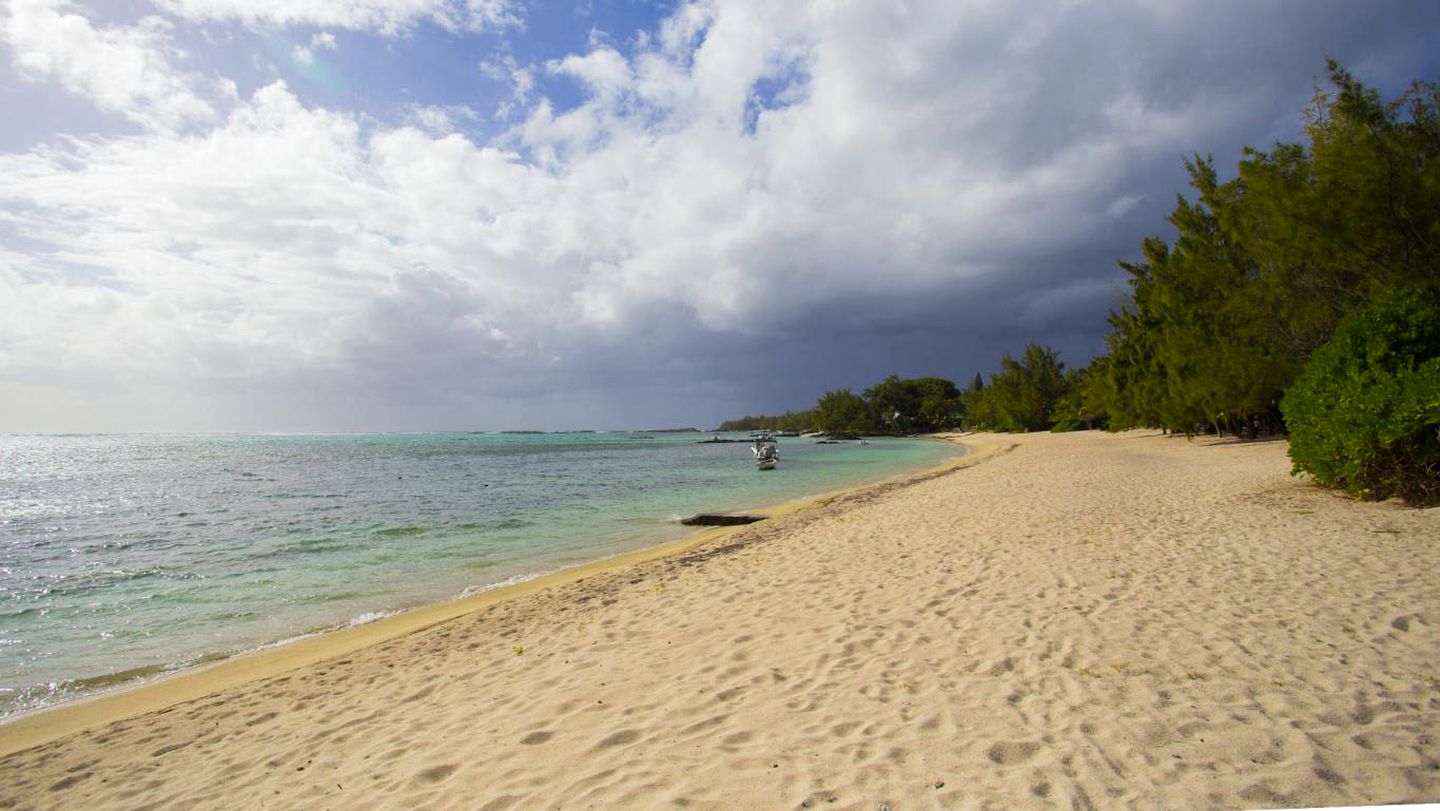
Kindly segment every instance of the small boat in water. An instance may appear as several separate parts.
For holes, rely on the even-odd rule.
[[[778,456],[773,445],[766,447],[756,455],[756,461],[757,467],[761,470],[769,470],[775,468],[778,463]]]
[[[778,464],[779,458],[777,443],[769,433],[762,433],[755,436],[752,446],[752,451],[758,468],[762,470],[771,470]]]

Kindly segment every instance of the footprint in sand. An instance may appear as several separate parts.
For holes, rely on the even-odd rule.
[[[1041,746],[1036,742],[998,742],[990,747],[986,752],[987,758],[997,764],[1005,765],[1024,762],[1034,756]]]
[[[597,750],[610,748],[631,743],[637,740],[641,737],[641,733],[637,730],[631,729],[616,731],[600,741],[594,748]]]
[[[417,774],[416,778],[420,783],[433,784],[438,783],[446,779],[458,769],[458,765],[454,764],[444,764],[425,769]]]
[[[1426,618],[1422,615],[1417,613],[1398,616],[1390,622],[1390,626],[1395,629],[1404,632],[1408,632],[1412,623],[1417,622],[1423,625],[1428,625]]]

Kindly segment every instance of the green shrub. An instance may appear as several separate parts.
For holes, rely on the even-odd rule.
[[[1050,429],[1052,433],[1059,433],[1076,431],[1080,430],[1084,427],[1078,419],[1067,417],[1060,420]]]
[[[1416,506],[1440,504],[1440,305],[1434,297],[1414,292],[1388,295],[1337,329],[1331,340],[1316,351],[1280,404],[1289,430],[1293,473],[1308,472],[1320,483],[1340,488],[1361,499],[1379,500],[1397,496]]]

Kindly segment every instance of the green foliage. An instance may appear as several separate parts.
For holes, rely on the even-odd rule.
[[[869,405],[871,425],[878,430],[905,433],[921,430],[932,430],[958,424],[963,410],[960,393],[953,382],[942,378],[930,377],[904,380],[892,375],[864,392],[864,398]]]
[[[1388,290],[1433,283],[1440,271],[1440,93],[1435,83],[1417,83],[1389,105],[1332,60],[1328,67],[1335,94],[1318,91],[1306,114],[1308,145],[1279,145],[1270,153],[1248,150],[1238,169],[1247,193],[1246,212],[1236,222],[1237,231],[1252,247],[1257,260],[1288,298],[1272,297],[1295,342],[1312,349],[1324,341],[1337,323]]]
[[[958,427],[963,418],[964,406],[960,391],[953,382],[943,378],[927,377],[910,381],[919,394],[918,428],[934,430]]]
[[[1417,506],[1440,504],[1440,307],[1435,298],[1401,293],[1387,296],[1338,329],[1331,340],[1317,351],[1281,404],[1291,434],[1290,451],[1295,473],[1308,472],[1318,481],[1371,501],[1398,496]]]
[[[1389,105],[1332,61],[1329,74],[1335,93],[1318,92],[1306,116],[1306,144],[1280,144],[1268,153],[1247,149],[1235,179],[1221,183],[1210,159],[1198,157],[1187,163],[1194,199],[1179,198],[1169,219],[1177,232],[1173,244],[1152,238],[1143,243],[1143,261],[1120,264],[1130,277],[1131,301],[1111,317],[1107,359],[1083,385],[1088,405],[1107,415],[1111,427],[1154,426],[1185,432],[1249,428],[1278,418],[1277,402],[1340,322],[1391,289],[1435,291],[1440,272],[1440,93],[1434,83],[1419,83]]]
[[[816,424],[816,418],[813,410],[788,411],[778,416],[756,415],[723,422],[714,430],[721,431],[745,431],[768,430],[807,431],[813,429]]]
[[[996,430],[1017,432],[1048,429],[1053,422],[1052,415],[1062,396],[1066,393],[1068,383],[1058,351],[1038,344],[1028,344],[1019,360],[1007,354],[1002,359],[1000,372],[992,376],[989,385],[978,392],[967,392],[968,425]]]
[[[905,385],[896,375],[890,375],[880,383],[866,390],[863,396],[869,407],[869,423],[873,425],[888,426],[899,431],[910,431],[919,411],[919,400],[917,392],[910,386]]]
[[[1144,262],[1120,265],[1131,276],[1132,308],[1112,316],[1110,389],[1116,398],[1107,408],[1121,425],[1148,424],[1189,432],[1200,426],[1225,427],[1273,404],[1292,373],[1267,340],[1263,297],[1256,290],[1257,269],[1246,245],[1236,238],[1229,224],[1245,194],[1239,183],[1219,184],[1211,161],[1199,157],[1186,163],[1197,200],[1179,199],[1170,219],[1178,234],[1173,246],[1152,238],[1143,245]]]
[[[813,409],[774,416],[750,416],[722,422],[716,431],[749,431],[765,429],[804,431],[815,429],[850,433],[902,433],[942,430],[960,426],[964,410],[962,395],[952,381],[936,377],[904,379],[891,375],[859,396],[847,389],[827,392]]]
[[[817,427],[825,431],[836,431],[855,432],[867,430],[870,426],[870,409],[865,399],[847,389],[828,392],[820,399],[814,410],[816,417]]]
[[[1068,370],[1065,375],[1064,393],[1057,399],[1050,418],[1056,423],[1052,430],[1056,432],[1089,429],[1103,425],[1107,419],[1099,405],[1103,396],[1096,393],[1096,381],[1104,381],[1103,375],[1096,370],[1102,370],[1108,359],[1103,357],[1093,359],[1087,368]]]

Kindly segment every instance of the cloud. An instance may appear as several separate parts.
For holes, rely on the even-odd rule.
[[[442,136],[459,131],[465,125],[460,122],[473,123],[479,119],[479,115],[472,109],[464,105],[414,105],[408,110],[407,117],[413,125],[433,135]]]
[[[211,99],[234,94],[230,83],[207,81],[197,74],[176,69],[171,60],[183,61],[187,56],[170,39],[170,22],[156,16],[145,17],[133,26],[95,27],[64,0],[14,0],[3,23],[3,37],[10,47],[16,70],[34,80],[56,80],[69,91],[88,98],[103,110],[120,114],[145,127],[155,129],[176,129],[212,121],[217,115]]]
[[[224,124],[200,138],[156,134],[72,141],[68,147],[0,157],[0,198],[8,212],[0,227],[38,246],[4,256],[10,305],[24,317],[8,326],[15,350],[0,358],[0,377],[35,379],[62,368],[105,379],[161,381],[171,385],[229,380],[254,382],[304,371],[430,368],[414,354],[447,349],[451,365],[547,360],[546,337],[564,314],[543,314],[554,272],[544,258],[544,222],[533,214],[551,181],[504,152],[478,146],[456,135],[435,138],[407,127],[365,135],[355,116],[304,108],[283,84],[266,86],[235,108]]]
[[[50,363],[88,368],[100,375],[187,376],[247,374],[323,361],[334,354],[335,337],[307,322],[316,315],[336,323],[345,321],[342,291],[383,270],[366,261],[356,271],[340,274],[333,265],[364,249],[363,228],[332,221],[331,205],[350,210],[362,192],[344,184],[355,172],[356,125],[346,117],[302,110],[283,86],[273,84],[233,111],[225,125],[200,138],[153,134],[73,142],[69,148],[4,157],[0,197],[13,207],[6,226],[47,246],[10,259],[12,277],[21,279],[17,301],[46,312],[49,325],[65,342],[22,356],[10,356],[6,371],[30,372]]]
[[[1196,96],[1149,99],[1122,72],[1095,83],[1090,98],[1049,98],[1042,89],[1068,75],[1073,66],[1032,63],[1064,26],[1023,27],[1023,15],[942,3],[918,20],[890,8],[808,15],[762,3],[687,7],[672,20],[652,47],[626,59],[608,45],[552,63],[551,72],[574,77],[588,93],[584,104],[559,112],[542,100],[514,133],[520,147],[566,180],[560,197],[550,203],[555,216],[587,224],[582,241],[590,268],[574,295],[587,322],[613,326],[640,319],[647,310],[680,308],[711,330],[763,331],[777,315],[776,301],[816,302],[856,295],[890,295],[944,288],[993,271],[998,264],[1036,262],[1091,235],[1120,213],[1113,201],[1130,195],[1137,159],[1215,137],[1267,103]],[[1060,138],[1028,123],[1054,101],[1095,110]],[[604,214],[585,218],[604,199]]]
[[[1436,15],[1399,4],[1285,3],[1239,12],[1206,4],[776,4],[751,0],[682,3],[650,33],[625,46],[597,36],[585,50],[523,65],[510,56],[487,58],[483,71],[511,83],[502,133],[482,140],[471,104],[413,103],[402,126],[384,125],[357,113],[304,105],[285,84],[271,84],[217,112],[211,129],[63,139],[0,159],[0,292],[0,391],[76,391],[77,380],[193,398],[220,391],[217,421],[248,403],[267,414],[344,406],[358,427],[407,427],[405,413],[433,427],[480,426],[662,423],[805,405],[821,390],[870,383],[889,372],[967,377],[1028,340],[1056,342],[1075,366],[1096,349],[1120,279],[1113,263],[1163,226],[1162,201],[1183,185],[1182,157],[1195,151],[1226,152],[1298,128],[1298,113],[1326,52],[1356,64],[1404,45],[1424,61],[1414,28],[1440,29]],[[165,0],[164,8],[191,19],[397,32],[431,19],[449,27],[469,13],[499,15],[504,8],[419,3],[324,5]],[[116,94],[114,104],[163,123],[166,100],[158,89]],[[200,81],[164,61],[146,77],[193,96]],[[134,40],[145,54],[170,54],[165,27]],[[87,72],[37,63],[31,70],[58,79]],[[306,53],[331,46],[317,33]]]
[[[452,31],[478,31],[517,26],[521,21],[520,13],[511,0],[349,0],[343,3],[332,0],[155,0],[156,6],[171,14],[195,22],[236,21],[252,26],[287,27],[302,26],[331,27],[359,31],[372,31],[388,36],[396,36],[407,32],[422,22],[434,23]]]
[[[580,80],[599,103],[613,102],[616,94],[629,88],[633,81],[628,62],[618,51],[608,47],[600,47],[583,56],[573,54],[551,63],[548,67],[552,73],[571,76]]]
[[[511,89],[508,97],[500,102],[495,112],[495,119],[501,121],[509,121],[515,113],[529,103],[535,88],[536,65],[521,66],[513,55],[505,54],[484,60],[477,65],[482,75],[496,81],[507,82]]]

